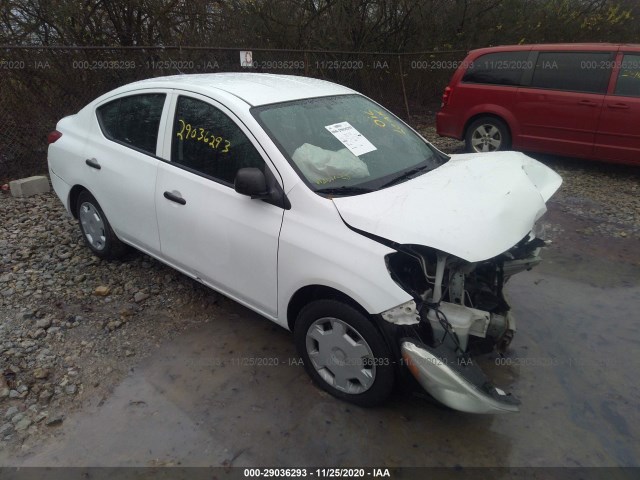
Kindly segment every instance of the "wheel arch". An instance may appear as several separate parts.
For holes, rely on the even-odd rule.
[[[358,302],[348,295],[334,288],[323,285],[315,284],[317,285],[308,285],[297,290],[288,302],[287,309],[287,325],[289,330],[293,331],[296,320],[303,307],[309,303],[316,300],[331,299],[340,301],[352,307],[364,315],[365,317],[370,318],[370,314]],[[376,323],[372,321],[372,324],[377,327]]]
[[[77,184],[72,187],[69,193],[68,205],[68,209],[74,218],[77,219],[77,201],[80,194],[84,191],[90,191],[85,187],[81,185]]]
[[[501,121],[504,123],[509,131],[512,143],[513,143],[514,139],[514,133],[513,122],[516,121],[505,117],[511,117],[511,114],[506,115],[490,112],[479,112],[469,117],[465,123],[462,138],[465,139],[467,135],[470,125],[477,120],[484,117],[491,117]]]

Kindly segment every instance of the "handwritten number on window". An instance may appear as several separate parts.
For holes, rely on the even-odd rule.
[[[221,151],[221,153],[228,153],[232,143],[228,140],[220,136],[217,137],[203,128],[194,128],[191,124],[187,123],[182,119],[178,119],[180,126],[179,131],[176,132],[176,136],[181,140],[193,139],[205,143],[213,149],[217,149],[224,140],[224,147]]]

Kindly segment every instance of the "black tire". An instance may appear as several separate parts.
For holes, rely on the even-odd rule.
[[[76,204],[76,214],[78,221],[85,243],[94,254],[103,259],[115,259],[124,255],[127,250],[127,246],[119,240],[113,231],[106,217],[98,202],[87,190],[81,192],[78,196]],[[87,216],[95,217],[95,223],[91,226],[87,220]],[[101,232],[96,235],[97,231]]]
[[[335,397],[360,406],[368,407],[380,404],[388,398],[394,387],[395,373],[389,349],[383,337],[368,318],[352,307],[336,300],[317,300],[304,307],[299,314],[294,327],[294,334],[296,347],[308,374],[317,385]],[[339,333],[331,339],[347,343],[344,350],[339,346],[329,347],[328,340],[323,340],[324,349],[309,333],[323,336],[331,332],[341,332],[344,327],[344,334]],[[322,349],[323,355],[331,349],[330,362],[321,362],[323,366],[319,370],[317,361]],[[340,388],[340,383],[350,391]],[[356,376],[348,377],[357,371]]]
[[[465,136],[466,151],[472,153],[510,150],[511,146],[511,135],[508,127],[505,122],[495,117],[489,116],[485,116],[477,119],[471,123],[467,129]],[[498,141],[498,146],[494,143]]]

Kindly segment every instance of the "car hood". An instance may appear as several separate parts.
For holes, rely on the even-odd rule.
[[[538,219],[546,212],[546,202],[562,184],[562,178],[552,170],[539,162],[518,152],[497,152],[495,153],[452,155],[447,163],[430,172],[400,184],[378,191],[357,196],[333,198],[333,202],[345,223],[354,228],[398,243],[424,245],[456,256],[470,262],[482,261],[500,254],[509,249],[529,233]]]

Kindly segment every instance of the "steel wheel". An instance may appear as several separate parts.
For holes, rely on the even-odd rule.
[[[79,221],[88,243],[96,250],[100,251],[104,249],[106,241],[105,226],[100,214],[94,206],[88,202],[83,202],[79,208]]]
[[[395,379],[395,369],[389,348],[382,334],[374,325],[372,319],[351,305],[332,299],[323,299],[310,302],[299,312],[294,328],[296,347],[308,374],[318,386],[336,397],[361,406],[372,406],[382,403],[390,394],[393,388]]]
[[[509,130],[506,124],[500,119],[493,117],[481,117],[469,125],[465,138],[467,151],[474,153],[491,152],[507,150],[511,147],[511,138]]]
[[[84,190],[78,195],[75,213],[86,244],[94,254],[101,258],[108,259],[118,258],[126,253],[127,246],[120,241],[113,231],[103,211],[97,201],[88,191]]]
[[[330,385],[340,391],[351,394],[359,394],[364,392],[372,386],[375,380],[376,371],[373,353],[369,345],[359,332],[343,321],[335,318],[325,317],[315,321],[307,331],[306,344],[307,352],[314,368],[323,379]]]

